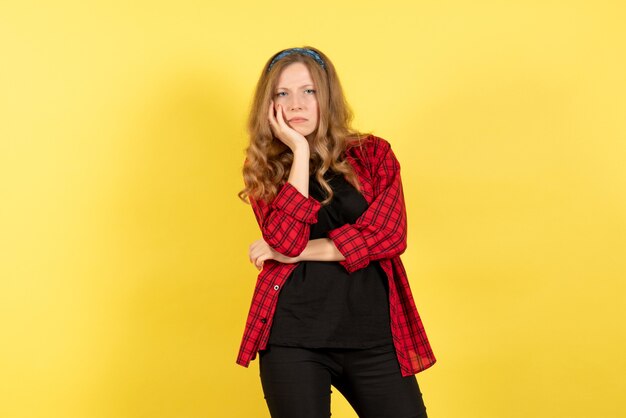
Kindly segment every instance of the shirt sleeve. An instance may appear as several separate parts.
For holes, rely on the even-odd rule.
[[[285,256],[292,257],[298,256],[305,249],[310,237],[310,225],[317,222],[317,215],[322,204],[310,196],[306,197],[294,186],[286,181],[279,189],[277,194],[271,202],[267,203],[262,200],[257,201],[250,196],[248,198],[265,241],[274,249]]]
[[[372,178],[378,179],[375,189],[375,198],[363,214],[358,218],[354,224],[345,224],[328,232],[328,236],[346,259],[338,262],[350,273],[367,266],[370,261],[398,256],[405,251],[407,244],[407,228],[406,211],[400,172],[400,165],[389,143],[385,141],[382,145],[386,146],[381,152],[384,156],[373,171]]]

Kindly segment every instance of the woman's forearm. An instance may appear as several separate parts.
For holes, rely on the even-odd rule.
[[[305,197],[309,197],[309,165],[310,153],[308,145],[307,143],[298,147],[293,150],[294,157],[288,181],[290,183]]]
[[[331,239],[327,238],[320,238],[318,239],[309,240],[306,247],[300,255],[296,257],[296,261],[343,261],[345,258],[336,247]]]

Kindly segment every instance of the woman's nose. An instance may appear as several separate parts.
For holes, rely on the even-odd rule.
[[[301,109],[302,107],[300,99],[294,96],[290,97],[289,108],[291,110]]]

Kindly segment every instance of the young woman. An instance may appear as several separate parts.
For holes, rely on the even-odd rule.
[[[257,84],[248,125],[250,140],[243,169],[245,188],[238,195],[244,200],[248,197],[262,234],[249,248],[249,260],[260,270],[236,363],[247,367],[259,352],[261,384],[272,418],[329,418],[331,385],[342,393],[360,417],[414,418],[428,416],[415,375],[436,362],[414,303],[400,255],[406,250],[407,222],[399,164],[388,141],[373,135],[360,133],[350,128],[352,116],[333,65],[326,55],[311,46],[280,51],[268,60]]]

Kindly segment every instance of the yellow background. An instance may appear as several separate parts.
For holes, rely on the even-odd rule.
[[[326,52],[335,64],[356,114],[355,126],[390,140],[401,164],[409,219],[409,244],[403,258],[438,364],[417,376],[431,418],[624,417],[626,330],[626,119],[626,8],[621,1],[376,1],[318,2],[105,1],[91,2],[60,0],[52,2],[2,1],[0,9],[0,414],[4,418],[131,418],[268,417],[260,385],[257,359],[248,370],[234,364],[257,272],[247,260],[248,245],[260,237],[252,211],[235,196],[243,185],[240,172],[247,140],[244,126],[255,82],[265,61],[279,49],[310,44]],[[332,417],[356,417],[335,390]]]

